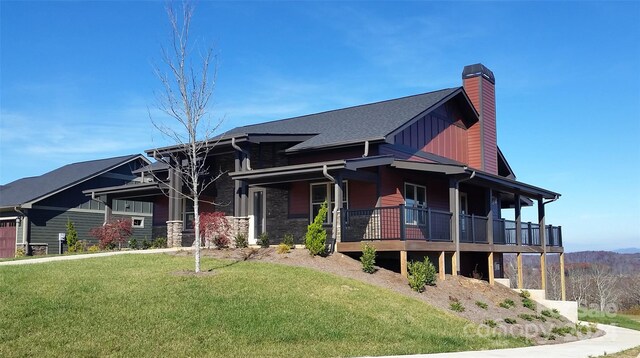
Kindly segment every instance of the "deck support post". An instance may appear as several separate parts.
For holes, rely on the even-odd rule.
[[[521,247],[522,243],[522,233],[521,210],[521,198],[520,196],[517,192],[514,196],[514,210],[516,225],[516,245]]]
[[[439,255],[439,259],[438,268],[439,279],[443,281],[445,280],[445,252],[443,251],[441,251]]]
[[[109,195],[107,195],[104,204],[105,204],[104,223],[103,225],[105,225],[109,222],[110,222],[112,218],[113,198]]]
[[[522,253],[517,253],[516,256],[517,276],[517,288],[520,289],[524,289],[523,280],[523,272],[522,257]]]
[[[494,256],[493,252],[489,252],[488,255],[488,275],[489,283],[490,285],[494,285]]]
[[[456,271],[457,263],[457,256],[455,252],[451,254],[451,260],[452,276],[457,276],[457,269]]]
[[[541,262],[541,288],[544,292],[545,298],[547,297],[546,290],[546,262],[547,242],[546,238],[545,215],[545,210],[543,198],[539,196],[538,201],[538,227],[540,243],[542,247]]]
[[[560,271],[561,295],[561,299],[562,301],[566,301],[566,294],[565,275],[564,254],[564,252],[562,252],[559,257],[560,261]]]
[[[401,275],[406,278],[408,278],[407,261],[407,251],[405,250],[401,250],[400,253],[400,263]]]

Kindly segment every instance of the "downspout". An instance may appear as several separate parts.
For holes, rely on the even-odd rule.
[[[364,153],[362,157],[364,157],[362,158],[368,157],[369,151],[369,141],[367,141],[369,140],[365,141],[364,146]]]
[[[91,199],[99,203],[102,203],[105,207],[105,214],[103,224],[103,226],[107,224],[109,219],[108,216],[107,212],[109,209],[107,203],[100,199],[95,196],[95,192],[92,191],[91,194]]]
[[[543,202],[543,205],[546,205],[555,201],[559,199],[559,196],[557,195],[556,194],[554,198],[547,201]]]
[[[335,178],[328,173],[328,169],[326,164],[324,164],[322,173],[324,177],[328,179],[330,182],[334,184],[334,195],[336,202],[334,209],[332,213],[332,240],[333,242],[328,252],[333,253],[336,242],[337,237],[336,236],[337,225],[338,195],[336,182]]]
[[[246,166],[247,170],[253,170],[251,169],[250,160],[250,156],[248,152],[237,145],[235,141],[235,137],[232,137],[231,140],[231,146],[236,150],[240,152],[245,155],[246,159]]]
[[[473,179],[477,173],[473,169],[471,174],[468,178],[464,178],[457,181],[456,188],[456,200],[455,204],[457,209],[456,211],[458,214],[456,221],[454,224],[457,229],[456,236],[455,248],[456,262],[457,267],[451,269],[453,270],[455,269],[459,274],[460,270],[460,266],[461,262],[460,255],[460,241],[459,216],[460,212],[459,208],[460,202],[459,183]],[[465,165],[464,170],[469,170]]]

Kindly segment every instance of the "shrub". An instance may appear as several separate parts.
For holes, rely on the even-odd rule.
[[[508,324],[515,324],[517,322],[516,319],[510,318],[504,318],[504,322]]]
[[[238,248],[245,248],[248,246],[248,242],[247,237],[243,234],[240,233],[234,237],[235,242],[235,246]]]
[[[198,215],[200,218],[199,223],[201,235],[204,239],[206,246],[210,246],[212,242],[216,248],[226,248],[231,242],[231,234],[232,228],[224,213],[217,211],[215,212],[204,212]]]
[[[457,312],[461,312],[465,311],[465,309],[463,305],[458,301],[456,301],[450,303],[450,309]]]
[[[488,310],[488,305],[486,303],[479,301],[477,301],[475,302],[476,306],[477,306],[481,308],[486,310],[487,308]]]
[[[521,290],[519,294],[521,298],[530,298],[531,296],[530,292],[527,290]]]
[[[291,250],[292,247],[293,249],[295,244],[294,241],[294,236],[291,234],[290,233],[286,233],[283,238],[282,243],[287,245]]]
[[[505,299],[504,301],[499,304],[499,306],[503,308],[510,309],[510,308],[515,306],[515,302],[513,300],[509,299]]]
[[[78,240],[78,236],[77,231],[73,222],[69,219],[67,220],[66,229],[66,242],[70,252],[75,252],[70,250],[73,246],[75,251],[75,246]]]
[[[278,254],[282,254],[289,253],[290,251],[290,246],[284,243],[281,243],[277,246],[276,251]]]
[[[264,248],[268,248],[269,246],[269,235],[265,232],[264,232],[260,234],[258,239],[260,246]]]
[[[93,245],[89,247],[88,248],[88,252],[91,253],[95,253],[100,251],[100,247],[97,245]]]
[[[305,247],[308,249],[310,254],[314,256],[322,254],[325,252],[326,232],[323,226],[327,213],[327,202],[325,201],[320,208],[318,213],[311,224],[307,226],[307,231],[305,237]]]
[[[536,310],[536,303],[532,300],[529,298],[523,298],[522,301],[523,307],[525,307],[531,310]]]
[[[22,257],[26,256],[26,252],[25,252],[24,248],[20,248],[16,249],[15,257]]]
[[[151,244],[151,248],[166,248],[167,246],[167,239],[163,237],[157,237]]]
[[[553,334],[549,334],[548,339],[549,340],[556,340],[556,336]]]
[[[137,249],[138,243],[136,238],[131,238],[128,242],[128,247],[132,249]]]
[[[494,320],[490,319],[486,319],[483,321],[483,325],[484,324],[491,328],[495,328],[497,325],[497,324]]]
[[[592,322],[590,323],[589,324],[589,330],[593,333],[595,333],[597,330],[597,324]]]
[[[552,333],[560,336],[564,336],[567,334],[571,334],[575,333],[575,329],[572,327],[568,326],[565,326],[561,327],[556,327],[552,328]]]
[[[546,322],[547,319],[544,316],[540,315],[536,315],[535,318],[542,322]]]
[[[109,222],[102,226],[90,230],[90,235],[98,239],[99,243],[101,249],[112,249],[124,243],[132,233],[132,223],[130,219],[118,219]]]
[[[375,266],[376,250],[374,247],[364,244],[362,250],[362,255],[360,259],[362,266],[363,271],[370,274],[374,273],[376,270]]]
[[[71,253],[73,253],[84,252],[86,248],[86,242],[81,240],[76,240],[76,241],[73,245],[69,246],[68,245],[67,251]]]
[[[585,325],[583,325],[576,323],[576,325],[575,330],[578,331],[584,335],[586,335],[588,333],[589,329],[590,328]]]
[[[149,240],[144,239],[142,242],[141,246],[143,250],[149,249],[152,245],[153,244],[148,241]]]
[[[525,320],[530,322],[533,321],[534,318],[535,317],[529,314],[519,314],[518,317]]]
[[[413,261],[409,262],[408,267],[408,276],[409,284],[411,288],[418,292],[422,292],[425,285],[434,285],[436,278],[436,273],[435,268],[426,256],[423,261]]]

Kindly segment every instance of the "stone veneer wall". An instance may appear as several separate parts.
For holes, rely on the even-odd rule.
[[[183,222],[179,220],[175,220],[173,221],[167,221],[167,247],[182,247],[182,234]]]

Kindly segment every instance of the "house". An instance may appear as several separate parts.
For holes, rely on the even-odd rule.
[[[323,202],[329,202],[331,214],[324,220],[331,239],[330,247],[340,253],[359,256],[364,242],[375,247],[380,255],[377,261],[406,275],[407,261],[428,256],[435,262],[442,279],[446,274],[484,277],[491,282],[503,276],[503,254],[510,253],[517,255],[519,266],[519,287],[522,287],[522,254],[536,254],[544,268],[546,254],[558,254],[562,264],[564,258],[560,226],[547,225],[544,207],[560,197],[558,193],[519,181],[497,143],[497,132],[494,73],[481,64],[465,66],[462,75],[462,86],[353,107],[235,128],[216,139],[205,161],[212,173],[224,173],[204,195],[203,202],[216,202],[217,206],[203,209],[225,211],[236,233],[246,233],[253,244],[261,233],[268,233],[272,243],[277,243],[288,232],[300,240]],[[150,195],[166,187],[171,195],[165,204],[168,241],[172,246],[189,245],[193,242],[191,223],[193,218],[192,205],[177,193],[185,189],[180,175],[164,165],[158,180],[127,189],[141,196]],[[175,161],[183,147],[172,146],[146,151],[149,156]],[[521,221],[521,207],[537,206],[538,220],[533,223]],[[121,189],[116,187],[102,190],[86,191],[86,195],[121,195]],[[143,171],[155,171],[151,166]]]
[[[135,171],[151,163],[143,155],[129,155],[117,157],[69,164],[39,176],[24,178],[0,186],[0,257],[13,257],[19,248],[28,253],[59,253],[59,233],[65,233],[67,221],[73,222],[78,232],[79,239],[95,242],[89,235],[90,229],[100,226],[107,220],[112,213],[114,217],[126,217],[132,219],[134,236],[141,238],[152,236],[151,225],[153,206],[146,202],[118,200],[112,203],[114,211],[106,210],[104,202],[85,196],[83,190],[91,188],[129,184],[137,177]]]

